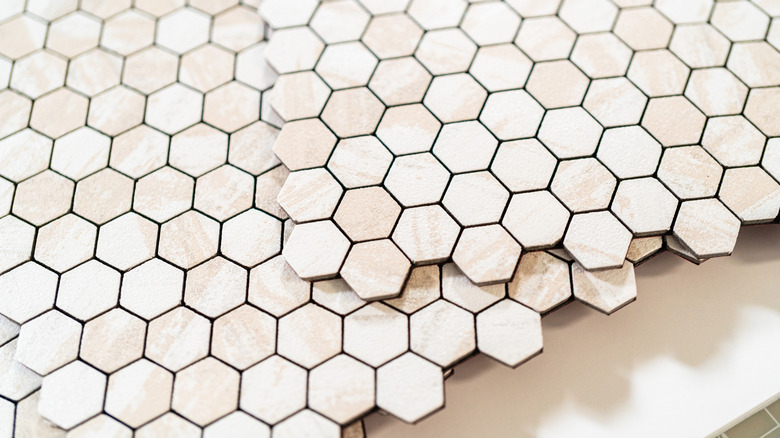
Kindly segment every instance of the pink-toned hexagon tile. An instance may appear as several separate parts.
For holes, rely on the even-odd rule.
[[[514,282],[477,288],[451,263],[413,268],[400,256],[392,267],[407,280],[401,296],[369,305],[343,280],[301,281],[280,254],[293,224],[276,200],[288,172],[271,153],[280,120],[263,105],[276,76],[264,61],[263,23],[250,5],[233,1],[149,2],[72,2],[32,1],[2,5],[0,31],[24,37],[0,44],[0,61],[9,60],[0,133],[0,319],[0,434],[15,436],[203,436],[214,438],[242,432],[254,436],[362,436],[360,417],[378,408],[413,423],[443,406],[443,373],[478,350],[514,367],[541,351],[540,316],[575,297],[607,313],[635,298],[633,264],[627,263],[619,275],[586,275],[571,267],[566,254],[528,253],[518,265],[506,264]],[[395,296],[366,275],[373,252],[387,250],[387,241],[368,242],[350,263],[345,279],[375,288],[377,296]],[[389,200],[370,188],[352,192],[350,203],[392,208]],[[350,227],[355,236],[370,235],[393,224],[359,220]],[[660,249],[659,240],[635,244],[634,263]],[[359,181],[366,176],[345,165],[341,171]]]
[[[731,253],[741,225],[774,221],[780,209],[778,154],[780,127],[773,110],[780,104],[780,12],[773,2],[764,0],[712,1],[513,0],[480,2],[420,0],[380,2],[368,0],[302,1],[294,9],[267,0],[260,12],[274,30],[265,55],[280,77],[268,101],[285,123],[273,151],[292,172],[279,195],[279,203],[297,224],[283,255],[303,279],[341,277],[366,299],[380,299],[401,291],[409,267],[451,260],[478,285],[510,282],[520,255],[531,250],[565,248],[581,268],[594,274],[621,270],[633,239],[664,235],[670,249],[696,262]],[[365,286],[379,282],[381,291]]]

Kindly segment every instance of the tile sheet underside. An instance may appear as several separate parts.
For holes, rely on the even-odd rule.
[[[359,418],[378,407],[406,421],[415,421],[443,407],[443,372],[478,350],[514,367],[542,351],[540,316],[575,297],[608,314],[636,297],[632,263],[596,275],[575,267],[565,253],[526,253],[511,284],[476,287],[451,263],[413,268],[401,297],[371,304],[359,298],[343,280],[301,281],[280,255],[292,224],[275,199],[288,173],[271,152],[281,121],[267,108],[266,98],[277,76],[264,61],[263,24],[252,5],[228,1],[136,2],[53,2],[5,2],[0,12],[0,255],[0,437],[95,436],[231,436],[239,431],[256,436],[362,436]],[[636,239],[629,260],[636,263],[662,248],[660,239]]]
[[[474,2],[459,0],[343,0],[328,2],[301,0],[291,9],[269,1],[259,11],[274,30],[265,55],[280,77],[269,101],[286,123],[273,149],[291,172],[278,200],[297,225],[283,254],[302,278],[342,277],[365,299],[384,298],[402,290],[406,267],[451,260],[477,285],[509,282],[522,251],[563,247],[588,271],[620,268],[633,237],[664,236],[670,249],[695,262],[731,253],[741,225],[775,221],[780,207],[780,121],[775,114],[780,106],[780,4],[774,0],[692,1],[658,0],[517,0]],[[365,276],[381,280],[382,291],[365,287]]]

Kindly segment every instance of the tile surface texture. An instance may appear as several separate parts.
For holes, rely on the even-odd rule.
[[[303,227],[291,234],[300,248],[289,263],[304,279],[343,278],[353,287],[352,264],[342,262],[345,250],[327,254],[317,249],[387,238],[387,233],[357,235],[351,223],[396,223],[390,239],[415,266],[451,260],[477,285],[511,281],[511,274],[478,270],[473,261],[487,261],[485,250],[510,265],[517,255],[506,256],[508,234],[522,252],[564,247],[580,265],[591,271],[619,269],[628,254],[630,239],[668,235],[699,260],[731,253],[740,225],[773,221],[780,210],[780,186],[771,151],[780,126],[773,114],[780,84],[776,8],[761,1],[633,2],[599,0],[450,2],[415,0],[379,5],[369,1],[344,0],[332,5],[326,2],[292,13],[261,6],[260,11],[273,30],[268,46],[299,48],[267,52],[270,65],[281,75],[270,101],[285,122],[279,137],[295,136],[299,144],[279,140],[273,149],[292,172],[280,195],[281,205],[295,223],[335,223],[340,230],[318,235],[308,242]],[[355,208],[352,200],[368,188],[393,207]],[[298,183],[299,178],[325,170],[331,174],[316,186]],[[345,29],[334,39],[323,17],[338,18]],[[329,257],[335,269],[310,271],[311,263],[321,264]],[[375,256],[391,265],[393,251]],[[319,212],[315,216],[297,208],[300,203]],[[362,179],[344,169],[361,169]],[[396,275],[388,269],[386,282]]]
[[[265,0],[72,1],[31,0],[0,5],[0,424],[0,436],[197,436],[362,437],[361,417],[378,409],[412,423],[444,407],[443,377],[456,364],[479,351],[509,366],[517,366],[542,351],[540,316],[575,298],[607,314],[635,299],[634,267],[665,247],[697,263],[731,251],[741,224],[773,221],[780,206],[777,123],[771,110],[779,100],[777,13],[767,2],[705,2],[689,9],[671,1],[648,5],[600,0],[474,2],[339,0],[333,2]]]

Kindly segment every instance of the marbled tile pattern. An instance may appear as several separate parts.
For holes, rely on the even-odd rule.
[[[740,225],[775,221],[780,209],[780,170],[776,154],[780,123],[775,113],[780,104],[780,12],[776,2],[761,0],[552,0],[508,0],[470,1],[402,0],[382,2],[367,0],[301,1],[293,12],[282,0],[267,0],[259,10],[274,31],[266,54],[270,65],[281,75],[269,101],[286,123],[273,150],[293,173],[282,190],[281,205],[299,226],[292,234],[298,245],[286,254],[293,269],[304,278],[317,279],[341,276],[363,297],[371,299],[344,260],[371,239],[389,239],[415,266],[452,260],[476,285],[510,282],[513,268],[522,252],[563,247],[588,271],[617,269],[606,276],[618,275],[634,238],[664,235],[696,261],[731,253]],[[386,201],[378,208],[351,205],[358,193],[370,189]],[[356,234],[353,223],[396,224],[392,233]],[[304,230],[330,222],[337,226],[305,244]],[[315,174],[322,190],[297,182]],[[393,259],[394,250],[374,254],[376,262]],[[388,268],[384,282],[393,283],[398,273]]]
[[[252,1],[81,1],[32,1],[7,3],[0,7],[0,277],[0,437],[83,437],[236,436],[362,436],[361,417],[379,408],[411,423],[443,407],[445,371],[479,350],[513,367],[536,355],[542,348],[540,316],[576,296],[607,312],[594,296],[572,294],[571,261],[565,253],[529,252],[518,265],[520,246],[497,224],[472,229],[473,239],[458,241],[459,227],[446,211],[412,191],[400,202],[378,186],[394,159],[379,139],[339,140],[327,129],[299,122],[280,134],[281,119],[266,105],[277,76],[265,59],[264,27]],[[271,151],[275,141],[299,144],[312,132],[335,145],[330,168],[290,174]],[[287,263],[308,242],[306,228],[313,239],[347,231],[342,246],[327,246],[307,269],[339,272],[332,256],[357,241],[343,263],[344,280],[304,281]],[[504,190],[490,172],[464,174],[459,187],[467,196],[480,196],[487,203],[478,212],[454,198],[463,218],[498,217],[495,194]],[[444,262],[454,248],[465,256],[464,269],[484,270],[487,264],[473,253],[492,255],[490,267],[514,282],[477,287],[452,262],[413,268],[405,253],[432,262]],[[439,130],[436,118],[420,119],[416,131],[387,120],[383,137],[403,152]],[[331,52],[320,73],[346,86],[365,79],[365,72],[342,69],[361,46],[355,44]],[[446,188],[449,173],[432,154],[406,164],[434,187]],[[530,156],[550,165],[542,145],[501,146],[512,157]],[[321,221],[296,225],[287,218],[288,210],[315,218],[335,216],[337,225]],[[290,149],[302,167],[323,159],[314,150]],[[340,38],[349,38],[349,28],[333,27],[327,16],[313,23]],[[661,248],[660,241],[637,247],[635,263]],[[500,253],[484,246],[496,232],[505,238]],[[356,12],[349,3],[334,2],[330,14]],[[398,64],[387,71],[386,92],[394,93],[393,69],[407,68]],[[320,202],[310,203],[295,188],[315,191]],[[459,146],[455,141],[443,146],[457,163]],[[519,176],[517,185],[539,185],[539,178]],[[355,189],[333,203],[344,183]],[[541,239],[557,239],[539,223]],[[348,130],[365,121],[362,116],[344,126]],[[615,295],[622,305],[636,294]],[[528,226],[518,224],[511,233],[527,233]],[[303,109],[308,102],[292,102],[290,110]],[[453,139],[478,125],[452,131]],[[356,156],[370,165],[353,167]],[[615,293],[635,287],[625,281]]]

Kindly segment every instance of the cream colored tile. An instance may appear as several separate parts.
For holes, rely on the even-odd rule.
[[[283,120],[288,121],[318,116],[324,107],[330,96],[331,90],[327,86],[314,72],[308,71],[292,74],[282,75],[276,82],[269,98],[269,102],[273,108]]]
[[[612,33],[602,33],[596,34],[580,35],[575,44],[570,59],[587,75],[592,79],[624,75],[631,59],[633,53],[625,44]]]
[[[352,241],[360,241],[385,238],[389,236],[401,211],[400,205],[381,187],[366,187],[368,188],[350,190],[346,191],[335,214],[333,219]]]
[[[19,15],[7,21],[0,26],[0,35],[14,35],[16,38],[3,38],[3,42],[0,45],[0,53],[12,59],[17,59],[25,55],[43,47],[46,36],[46,24],[27,15]]]
[[[0,116],[5,121],[0,128],[0,138],[5,137],[26,127],[31,112],[32,104],[31,100],[24,96],[15,93],[9,90],[0,91],[0,104],[3,104],[0,108]]]
[[[173,136],[171,140],[169,159],[170,165],[194,177],[198,177],[226,162],[228,143],[228,136],[224,133],[217,130],[205,124],[201,123],[191,127]]]
[[[310,23],[311,28],[328,44],[350,41],[359,39],[369,20],[370,16],[367,11],[360,7],[358,3],[350,0],[341,0],[331,2],[321,3],[312,17]]]
[[[756,40],[764,38],[769,24],[769,17],[754,4],[747,1],[739,1],[728,3],[716,3],[713,9],[711,19],[711,23],[727,37],[732,41],[739,41]]]
[[[439,75],[464,72],[469,69],[477,49],[476,44],[461,30],[457,28],[429,31],[424,35],[415,53],[416,59],[420,61],[425,68],[434,75]]]
[[[259,92],[235,81],[233,81],[205,94],[203,121],[228,132],[233,132],[260,118],[260,102],[261,96]]]
[[[775,88],[767,88],[765,89],[755,89],[750,92],[744,112],[745,116],[762,131],[765,135],[774,136],[780,135],[780,125],[770,108],[774,108],[780,100],[780,91]]]
[[[718,199],[703,199],[692,201],[685,201],[681,205],[673,227],[674,235],[698,258],[707,258],[728,255],[732,252],[739,232],[740,222]]]
[[[159,256],[180,267],[187,269],[207,259],[217,253],[219,236],[219,223],[195,211],[189,211],[162,225],[160,230],[159,247]]]
[[[0,349],[0,383],[0,394],[9,399],[15,401],[19,401],[40,387],[41,383],[41,377],[33,371],[23,365],[14,358],[17,349],[18,339],[13,339],[3,345]]]
[[[373,241],[360,243],[353,245],[340,271],[343,278],[361,299],[368,301],[382,299],[393,298],[400,294],[410,268],[410,261],[389,238]]]
[[[82,360],[104,372],[110,373],[116,371],[129,363],[138,359],[143,355],[144,345],[146,334],[146,325],[143,321],[120,309],[114,309],[86,323],[82,336],[79,356]]]
[[[141,10],[156,17],[164,15],[185,4],[185,0],[137,0],[134,5]]]
[[[100,413],[102,409],[106,384],[106,376],[80,361],[76,361],[54,372],[43,379],[39,404],[39,411],[42,416],[57,425],[65,429],[69,429],[86,420]]]
[[[361,299],[343,279],[333,279],[329,280],[319,281],[312,284],[312,300],[331,311],[343,316],[367,304],[366,302]]]
[[[115,306],[118,301],[120,282],[120,273],[105,264],[93,259],[63,274],[60,279],[56,304],[58,308],[80,320],[88,320]]]
[[[559,11],[559,16],[577,32],[582,33],[605,31],[609,30],[613,25],[618,9],[612,2],[605,0],[564,0]]]
[[[514,90],[490,94],[478,119],[500,140],[508,140],[534,136],[538,130],[544,114],[544,110],[529,94],[522,90]]]
[[[201,94],[178,83],[174,83],[148,96],[145,119],[146,123],[168,134],[174,134],[197,123],[201,117],[203,98]]]
[[[723,171],[722,167],[702,148],[698,146],[689,146],[691,147],[672,148],[665,151],[657,173],[659,179],[667,185],[679,198],[686,199],[713,196],[717,191]]]
[[[494,223],[500,220],[509,197],[507,190],[488,172],[477,172],[473,173],[456,175],[452,178],[442,201],[443,205],[454,217],[459,223],[465,226]]]
[[[209,350],[209,340],[211,328],[210,322],[205,318],[184,307],[179,307],[153,320],[149,324],[147,334],[147,342],[145,348],[145,356],[170,370],[175,372],[206,356]]]
[[[609,205],[616,186],[616,179],[603,165],[593,158],[584,158],[573,160],[564,161],[559,164],[551,185],[551,191],[568,207],[576,213],[605,208]]]
[[[777,72],[780,67],[780,53],[764,41],[760,42],[753,42],[737,43],[733,45],[726,67],[733,72],[750,87],[759,87],[780,85],[780,73]]]
[[[441,286],[443,298],[464,308],[469,311],[476,313],[489,306],[505,296],[505,286],[502,284],[498,284],[483,286],[477,286],[467,277],[463,273],[454,263],[448,263],[442,266],[442,282]]]
[[[237,433],[258,438],[270,438],[271,434],[270,428],[266,425],[241,411],[236,411],[204,428],[203,433],[203,438],[229,438],[233,436]]]
[[[101,414],[78,426],[68,432],[68,438],[88,438],[92,436],[99,436],[109,438],[131,438],[133,433],[131,429],[114,419],[106,415]]]
[[[550,1],[542,0],[508,0],[507,3],[523,17],[532,17],[542,15],[549,15],[555,13],[560,4],[560,0],[554,0]]]
[[[564,261],[545,252],[536,251],[525,253],[521,258],[513,279],[507,286],[508,296],[513,299],[539,313],[548,312],[568,300],[572,293],[569,264]]]
[[[663,247],[663,238],[660,236],[652,236],[654,237],[634,238],[631,243],[626,258],[629,261],[637,265],[643,262],[659,252]]]
[[[400,296],[383,302],[407,314],[413,313],[423,307],[436,300],[440,297],[440,274],[438,266],[426,266],[424,267],[416,267],[411,270],[409,277]]]
[[[747,96],[748,88],[742,83],[728,70],[721,68],[694,70],[691,74],[690,80],[686,88],[685,95],[707,115],[712,116],[736,114],[742,110]]]
[[[333,90],[353,87],[366,86],[378,62],[375,56],[362,44],[358,42],[349,42],[344,44],[330,45],[325,49],[316,66],[315,70]]]
[[[694,0],[689,2],[683,3],[676,2],[672,0],[661,0],[656,2],[655,7],[663,13],[675,24],[687,23],[701,21],[706,21],[712,8],[714,0]]]
[[[678,206],[678,199],[655,178],[641,178],[621,181],[611,205],[611,210],[636,236],[665,233],[669,231]]]
[[[184,274],[181,270],[157,258],[154,258],[128,271],[124,276],[121,289],[120,304],[128,310],[145,319],[151,319],[171,309],[181,301],[183,288]]]
[[[407,0],[358,0],[371,14],[376,15],[385,14],[403,11],[407,4]]]
[[[411,342],[411,350],[443,367],[449,367],[473,352],[476,346],[475,336],[474,319],[472,314],[452,304],[442,301],[438,301],[413,314],[410,320]]]
[[[415,265],[437,263],[444,261],[450,257],[460,231],[460,227],[445,210],[436,205],[404,209],[391,238]]]
[[[366,88],[361,88],[333,91],[320,117],[339,137],[348,137],[369,134],[375,130],[384,111],[385,107],[378,98]]]
[[[234,410],[238,406],[239,373],[226,365],[213,358],[209,357],[177,373],[175,381],[171,407],[186,418],[201,426],[208,424]]]
[[[133,205],[134,210],[159,222],[165,221],[191,208],[193,195],[194,183],[192,178],[170,167],[164,167],[140,179],[136,184]]]
[[[467,228],[463,230],[453,253],[452,259],[471,281],[479,285],[498,283],[505,283],[511,279],[521,254],[521,246],[514,239],[502,226],[496,224]]]
[[[274,427],[274,437],[283,438],[293,438],[299,436],[299,434],[320,436],[324,438],[337,438],[341,437],[341,429],[339,425],[314,412],[313,410],[306,409],[285,420]]]
[[[212,15],[216,15],[224,11],[229,8],[238,4],[240,0],[191,0],[190,4],[200,10]]]
[[[20,331],[15,355],[15,359],[39,375],[45,376],[66,364],[77,359],[82,327],[77,321],[56,310],[52,310],[24,324]]]
[[[106,20],[101,38],[101,46],[105,47],[122,55],[128,55],[144,47],[151,45],[154,40],[155,28],[155,23],[153,18],[136,10],[132,9],[123,12]]]
[[[420,154],[398,157],[393,163],[385,180],[385,187],[405,208],[439,201],[443,195],[450,176],[449,172],[444,167],[432,154]],[[440,145],[440,154],[442,148],[449,149],[449,145],[458,146],[447,140],[448,147]]]
[[[150,259],[155,256],[158,236],[158,226],[152,222],[136,214],[131,212],[117,218],[100,227],[96,253],[97,258],[120,270],[128,270]]]
[[[649,96],[654,97],[673,95],[682,93],[686,85],[690,70],[668,50],[639,51],[633,58],[627,76],[630,80]]]
[[[349,248],[349,242],[340,230],[330,221],[319,221],[296,226],[283,250],[283,256],[301,278],[308,280],[316,280],[336,276]]]
[[[121,57],[114,55],[102,50],[95,50],[78,57],[72,61],[69,66],[66,82],[67,85],[91,97],[114,86],[119,84],[123,61]]]
[[[647,102],[647,97],[624,77],[593,80],[584,99],[583,107],[605,127],[635,124],[640,121]]]
[[[122,79],[122,83],[144,93],[152,93],[176,81],[178,70],[178,59],[174,54],[156,47],[149,47],[125,57],[124,69]]]
[[[312,14],[317,6],[317,2],[313,0],[303,0],[297,3],[296,8],[289,8],[287,2],[283,0],[271,0],[263,2],[259,11],[265,20],[272,26],[276,28],[286,27],[305,24],[311,18]]]
[[[5,400],[0,401],[0,433],[2,433],[6,436],[13,436],[14,430],[14,426],[16,411],[17,404],[10,401],[3,399]]]
[[[177,53],[182,54],[208,41],[211,17],[204,13],[192,8],[182,8],[160,18],[157,24],[157,30],[155,38],[156,43],[162,46],[170,49]]]
[[[173,382],[173,375],[161,367],[146,359],[141,359],[111,375],[108,382],[105,405],[105,412],[133,427],[137,427],[168,411],[170,407]]]
[[[642,7],[634,9],[625,9],[621,10],[615,24],[614,33],[630,46],[633,50],[644,50],[665,48],[670,40],[674,27],[657,9],[650,7]]]
[[[562,238],[566,227],[569,221],[570,213],[553,195],[546,191],[535,191],[513,195],[501,222],[505,229],[510,232],[525,249],[537,249],[555,246]]]
[[[242,373],[240,397],[240,405],[241,409],[270,424],[274,424],[278,422],[306,406],[307,398],[307,371],[279,356],[275,355]]]
[[[218,220],[223,221],[251,207],[253,195],[253,178],[248,174],[228,165],[223,165],[215,170],[197,178],[194,197],[194,208]]]
[[[233,165],[256,176],[269,170],[276,166],[280,163],[274,154],[272,148],[279,134],[280,130],[262,121],[257,121],[231,134],[229,144],[228,162]]]
[[[23,324],[40,314],[53,307],[55,298],[58,280],[57,275],[53,272],[34,262],[30,261],[19,266],[1,275],[0,280],[0,313],[18,324]]]
[[[280,253],[281,247],[281,236],[282,226],[279,220],[261,211],[253,209],[240,214],[224,223],[221,238],[221,250],[224,256],[245,266],[254,266]]]
[[[97,229],[94,225],[73,214],[68,214],[40,228],[37,237],[33,256],[35,260],[58,272],[63,272],[91,258],[94,254]]]
[[[80,8],[85,11],[89,12],[91,14],[104,19],[117,13],[129,8],[131,5],[131,0],[117,0],[110,2],[103,2],[99,0],[86,0],[81,2]]]
[[[274,144],[273,151],[285,165],[289,169],[293,171],[322,166],[327,162],[336,143],[336,138],[330,130],[320,121],[316,119],[287,122],[280,132],[277,140]]]
[[[626,262],[620,268],[601,271],[588,271],[576,262],[572,268],[572,279],[574,295],[580,301],[606,314],[610,314],[636,299],[636,284],[633,264]]]
[[[445,124],[442,129],[434,145],[433,153],[452,173],[466,172],[487,169],[498,144],[495,138],[487,131],[483,125],[475,121],[468,121],[460,123]]]
[[[573,46],[577,34],[562,22],[558,17],[552,16],[543,16],[545,17],[530,18],[523,21],[514,43],[527,54],[535,62],[567,58]],[[524,16],[523,10],[529,8],[552,6],[552,14],[557,8],[556,2],[548,2],[532,0],[513,0],[508,2]],[[530,3],[522,6],[518,3]]]
[[[205,93],[231,80],[233,75],[234,65],[234,55],[229,51],[212,44],[208,44],[191,51],[181,57],[181,65],[179,69],[179,82],[189,85],[198,90]]]
[[[758,164],[761,158],[766,138],[758,129],[742,116],[729,116],[727,117],[709,118],[700,144],[724,166],[741,166]]]
[[[142,123],[144,119],[144,113],[145,97],[138,93],[124,86],[117,86],[96,97],[91,100],[88,121],[88,125],[108,135],[114,136]]]
[[[403,14],[392,14],[372,18],[362,38],[363,43],[370,49],[381,59],[392,58],[411,55],[417,46],[423,32],[409,17]]]
[[[511,8],[504,3],[495,1],[497,2],[487,2],[479,4],[472,4],[468,9],[459,25],[478,45],[485,45],[511,42],[514,38],[520,25],[521,19]]]
[[[423,102],[440,121],[447,123],[476,119],[479,115],[479,111],[488,96],[486,90],[473,79],[470,75],[463,73],[454,75],[434,77],[424,97]]]
[[[278,195],[277,200],[291,218],[297,222],[305,222],[326,219],[332,215],[342,195],[343,191],[340,185],[326,169],[317,168],[317,169],[304,170],[291,173]]]
[[[724,65],[729,54],[730,44],[729,40],[708,24],[690,24],[676,27],[670,43],[670,50],[692,68],[712,67]]]
[[[591,155],[595,151],[602,133],[602,127],[582,108],[574,107],[549,111],[545,116],[537,136],[558,158],[573,158]]]
[[[60,57],[46,50],[36,52],[16,61],[11,75],[10,84],[11,88],[25,94],[31,98],[36,99],[47,93],[64,85],[66,73],[67,61]]]
[[[219,318],[215,321],[212,336],[212,355],[241,370],[246,369],[274,353],[276,338],[276,320],[268,315],[248,305],[244,305]]]
[[[309,375],[309,407],[314,410],[343,425],[352,422],[369,411],[374,407],[375,389],[375,370],[343,353],[314,368]]]
[[[492,92],[520,88],[525,84],[533,64],[527,56],[514,45],[510,44],[501,44],[503,45],[480,47],[468,71],[487,89]]]
[[[74,213],[100,225],[130,210],[132,202],[134,184],[132,180],[111,169],[104,169],[80,181],[76,186],[73,207]]]
[[[421,102],[432,79],[431,74],[421,66],[419,62],[413,57],[394,58],[381,61],[374,72],[368,86],[386,105],[397,105]]]
[[[0,174],[15,182],[19,182],[47,168],[52,152],[52,141],[32,130],[26,129],[0,140]]]
[[[167,160],[169,140],[167,136],[145,125],[141,125],[114,138],[111,145],[110,166],[133,178],[138,178],[150,172],[163,166]]]
[[[301,279],[285,260],[283,256],[279,255],[261,264],[250,271],[248,300],[252,304],[277,317],[281,316],[306,303],[310,297],[311,284]]]
[[[344,320],[344,351],[349,354],[375,367],[379,366],[408,350],[408,317],[380,303],[373,303],[347,316]]]
[[[53,92],[36,100],[33,107],[30,123],[31,127],[52,138],[56,138],[84,125],[87,118],[88,99],[66,88],[59,88]],[[100,105],[100,101],[95,99],[91,105]],[[67,112],[63,113],[62,108],[68,108]]]
[[[491,170],[506,187],[515,192],[547,188],[557,163],[555,158],[537,139],[529,139],[509,142],[505,142],[500,145],[491,165]]]
[[[662,149],[661,145],[639,126],[607,129],[601,138],[596,157],[609,168],[620,179],[652,175],[657,168]]]
[[[342,336],[341,318],[330,312],[314,304],[308,304],[279,319],[278,326],[277,353],[306,368],[312,368],[337,354],[341,350]]]
[[[610,212],[602,211],[574,215],[572,219],[563,242],[564,246],[585,269],[590,270],[617,268],[622,267],[632,235]]]
[[[349,188],[380,184],[384,178],[392,160],[392,155],[376,137],[370,136],[362,136],[340,140],[328,162],[328,168],[343,185]],[[404,135],[414,134],[409,132]],[[361,163],[357,167],[356,163]]]
[[[15,266],[29,259],[32,253],[35,233],[35,228],[13,216],[0,217],[0,255],[0,272],[4,272]]]
[[[324,48],[323,42],[307,27],[296,27],[289,29],[284,29],[274,32],[265,51],[266,60],[278,73],[283,74],[313,69]]]
[[[409,423],[415,422],[444,406],[444,385],[442,372],[439,367],[410,352],[377,369],[377,406],[398,418]]]
[[[685,98],[680,96],[649,99],[648,106],[642,120],[642,126],[648,130],[663,146],[673,146],[697,143],[703,130],[706,117]]]
[[[160,417],[138,429],[135,435],[139,438],[151,438],[161,436],[174,436],[184,438],[198,438],[202,433],[201,429],[190,422],[171,412],[170,412]]]
[[[513,301],[506,299],[479,314],[476,319],[478,348],[481,352],[509,366],[515,367],[526,361],[542,351],[542,341],[541,320],[539,314]]]
[[[74,180],[79,180],[107,165],[111,140],[107,136],[87,127],[82,127],[59,138],[55,141],[50,165],[52,169]]]
[[[568,60],[537,63],[532,71],[526,86],[527,91],[533,96],[546,108],[550,109],[580,104],[586,92],[589,82],[587,77]],[[565,88],[560,88],[559,83],[566,83],[570,85]]]
[[[247,273],[245,269],[223,258],[218,256],[188,271],[186,277],[184,296],[184,303],[208,317],[215,318],[238,306],[245,301],[247,292]]]

